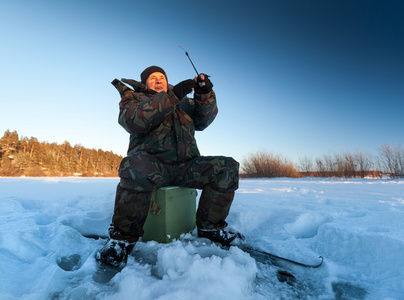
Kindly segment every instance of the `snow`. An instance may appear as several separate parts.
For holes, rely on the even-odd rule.
[[[282,267],[295,275],[297,281],[293,286],[277,280],[277,267],[257,262],[248,254],[235,247],[227,251],[203,239],[196,238],[194,232],[168,244],[138,242],[129,259],[127,266],[107,283],[97,281],[97,265],[94,258],[95,253],[106,241],[105,236],[111,219],[117,178],[0,178],[0,299],[379,299],[404,299],[404,180],[370,179],[335,179],[313,178],[242,179],[227,221],[231,226],[245,234],[247,242],[253,246],[280,256],[309,263],[317,263],[321,254],[326,260],[319,269],[308,269],[284,263]]]

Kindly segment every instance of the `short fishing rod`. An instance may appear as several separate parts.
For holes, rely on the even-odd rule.
[[[179,46],[185,53],[192,65],[195,71],[199,78],[199,74],[190,57],[187,51],[179,45]]]
[[[200,75],[197,70],[192,61],[187,51],[179,45],[179,46],[185,53],[192,65],[198,77],[198,82],[199,86],[203,87],[203,85],[201,81],[202,81],[199,76],[200,76]],[[206,78],[210,77],[209,75],[202,73]]]

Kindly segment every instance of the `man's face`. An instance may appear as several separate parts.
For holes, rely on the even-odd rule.
[[[157,91],[155,92],[159,92],[163,91],[167,92],[167,82],[166,78],[164,74],[159,72],[153,72],[148,78],[146,82],[146,87],[149,89]]]

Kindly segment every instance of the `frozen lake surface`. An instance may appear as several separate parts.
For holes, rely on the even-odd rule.
[[[273,179],[242,179],[227,222],[246,236],[247,243],[257,248],[285,257],[309,263],[317,262],[320,254],[326,259],[319,269],[308,269],[284,263],[284,268],[295,275],[297,281],[293,286],[277,280],[277,267],[257,262],[248,254],[235,247],[227,251],[192,234],[186,234],[182,239],[165,244],[139,242],[129,258],[127,266],[107,283],[97,281],[97,265],[94,258],[95,251],[105,243],[105,238],[95,239],[90,236],[105,237],[112,215],[117,178],[0,178],[0,299],[239,299],[404,299],[404,180],[370,179],[279,178]]]

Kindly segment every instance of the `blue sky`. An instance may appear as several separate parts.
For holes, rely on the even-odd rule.
[[[217,95],[219,115],[210,128],[196,134],[201,155],[227,155],[242,161],[249,153],[266,150],[295,161],[304,156],[315,158],[325,154],[360,151],[374,153],[384,144],[404,144],[404,18],[404,1],[324,1],[320,0],[246,1],[94,1],[73,1],[1,1],[0,6],[0,134],[7,129],[16,130],[21,135],[49,142],[80,144],[86,147],[106,150],[125,155],[130,135],[117,123],[119,95],[110,83],[115,78],[131,78],[139,80],[141,71],[151,65],[161,66],[167,73],[171,85],[196,75],[179,44],[188,51],[198,71],[210,74]]]

